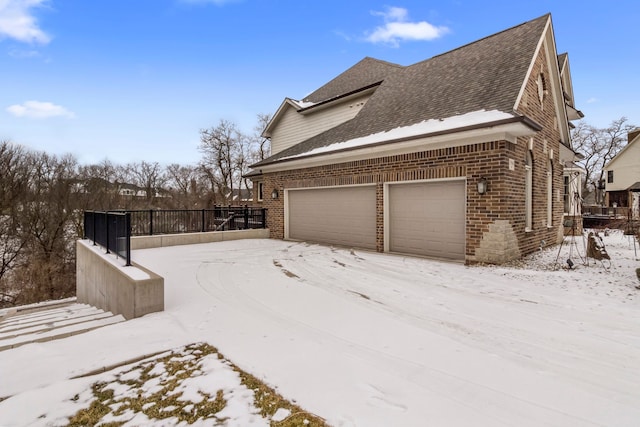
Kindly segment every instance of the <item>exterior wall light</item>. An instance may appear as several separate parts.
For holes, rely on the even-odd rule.
[[[272,199],[277,200],[279,197],[279,193],[277,189],[274,189],[271,194]]]
[[[478,182],[477,185],[477,189],[479,194],[482,195],[486,193],[488,188],[488,184],[486,179],[487,178],[481,177]]]

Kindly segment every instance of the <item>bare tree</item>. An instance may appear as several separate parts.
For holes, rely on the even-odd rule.
[[[627,117],[622,117],[612,122],[607,128],[600,129],[589,125],[583,121],[578,122],[577,126],[572,130],[572,141],[574,150],[580,153],[585,157],[580,163],[585,170],[585,179],[583,182],[583,195],[591,191],[596,191],[596,202],[601,205],[604,194],[602,190],[604,167],[626,144],[627,137],[627,133],[636,127],[627,123]]]
[[[149,208],[153,207],[154,200],[160,193],[166,181],[166,177],[162,168],[158,162],[149,162],[143,161],[139,163],[134,163],[127,165],[127,168],[129,175],[133,180],[133,184],[139,187],[143,190],[146,204]]]
[[[17,220],[28,186],[30,174],[30,170],[26,162],[26,151],[21,147],[3,140],[0,144],[0,307],[14,305],[17,298],[17,292],[13,289],[12,282],[13,272],[20,264],[27,241],[26,236],[22,233]]]
[[[48,299],[56,299],[73,295],[75,291],[75,275],[74,267],[75,259],[74,242],[77,236],[74,224],[79,211],[75,208],[76,198],[77,160],[71,155],[59,157],[37,152],[28,153],[27,162],[31,175],[28,188],[19,206],[19,214],[15,218],[22,233],[27,240],[22,252],[25,261],[13,272],[13,290],[16,297],[15,303],[26,303]]]
[[[202,175],[196,166],[184,166],[177,164],[170,164],[166,169],[167,180],[166,184],[172,200],[172,206],[184,209],[205,208],[207,204],[203,203],[204,195],[204,185],[202,181]]]
[[[252,161],[257,162],[263,160],[270,155],[270,140],[262,136],[273,115],[264,113],[260,113],[256,116],[258,121],[254,129],[253,139],[255,143],[254,155]]]
[[[221,120],[217,126],[206,129],[200,131],[201,139],[200,150],[203,155],[200,165],[200,169],[206,177],[210,184],[214,203],[218,201],[226,204],[230,201],[230,196],[233,192],[234,188],[234,176],[237,172],[237,159],[239,151],[239,144],[243,137],[235,124],[226,120]]]

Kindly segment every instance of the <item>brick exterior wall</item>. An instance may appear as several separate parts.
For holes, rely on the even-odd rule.
[[[525,158],[529,145],[529,137],[518,138],[517,143],[501,140],[417,152],[301,169],[263,174],[265,194],[270,195],[274,188],[278,189],[281,198],[273,201],[269,195],[264,198],[264,205],[268,210],[268,224],[272,238],[284,239],[284,195],[286,189],[296,188],[369,184],[376,184],[376,244],[378,252],[384,250],[384,184],[392,182],[466,177],[466,263],[483,262],[499,263],[536,251],[541,247],[557,243],[562,234],[563,203],[562,196],[563,183],[562,168],[558,161],[560,135],[553,101],[549,86],[551,81],[543,48],[535,63],[519,111],[543,126],[543,130],[533,136],[533,225],[531,230],[525,230]],[[547,172],[549,168],[551,149],[553,169],[552,224],[547,227]],[[547,91],[541,107],[538,94],[538,75],[542,68],[547,82]],[[488,180],[488,192],[482,196],[477,193],[477,182],[481,176]]]

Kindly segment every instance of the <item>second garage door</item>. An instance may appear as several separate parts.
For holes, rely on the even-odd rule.
[[[459,260],[465,260],[465,181],[448,181],[390,184],[388,188],[388,200],[389,251],[396,252]]]
[[[333,187],[327,188],[291,190],[287,191],[288,203],[287,219],[288,223],[288,238],[292,239],[371,249],[376,249],[376,193],[375,186],[359,186],[355,187]]]

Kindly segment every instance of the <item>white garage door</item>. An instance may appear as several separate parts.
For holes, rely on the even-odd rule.
[[[288,237],[291,239],[371,249],[376,249],[376,193],[375,186],[360,186],[356,187],[335,187],[316,189],[288,190]]]
[[[459,260],[465,260],[465,181],[443,181],[441,182],[391,184],[388,188],[389,240],[389,251],[396,252]]]

